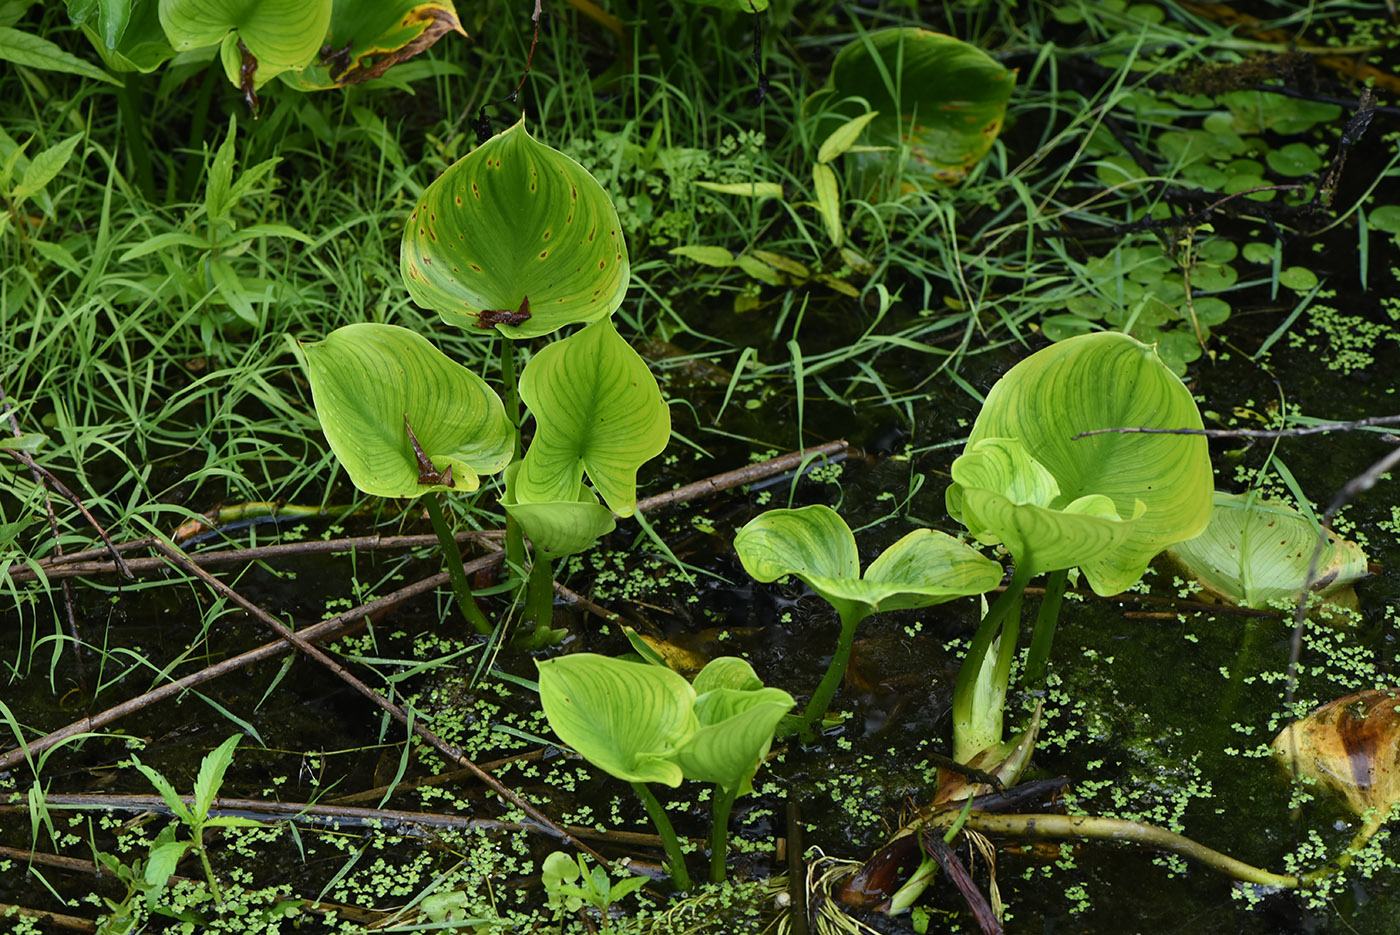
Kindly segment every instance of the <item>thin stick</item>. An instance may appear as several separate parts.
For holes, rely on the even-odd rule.
[[[77,736],[95,731],[130,714],[201,684],[258,662],[291,651],[291,643],[278,639],[227,659],[95,714],[81,719],[0,755],[0,773],[10,770],[30,756],[41,753]],[[406,600],[437,589],[448,582],[448,573],[442,572],[334,617],[298,630],[296,635],[307,642],[333,639],[356,626],[363,620],[384,612]],[[498,551],[466,565],[465,570],[470,573],[492,567],[502,560],[504,552]]]
[[[1110,433],[1133,434],[1154,434],[1197,435],[1209,438],[1285,438],[1352,430],[1368,427],[1400,424],[1400,415],[1368,418],[1349,422],[1328,423],[1280,430],[1213,430],[1184,428],[1174,429],[1140,427],[1118,427],[1087,431],[1071,436],[1074,440],[1091,436]]]
[[[299,636],[258,606],[206,571],[188,560],[183,551],[161,541],[156,547],[178,567],[195,575],[216,591],[245,609],[306,655],[318,662],[368,700],[412,731],[450,761],[466,769],[511,804],[539,823],[552,835],[592,857],[604,866],[611,866],[609,861],[578,840],[494,777],[482,770],[456,746],[449,744],[423,725],[421,721],[411,718],[406,710],[390,701],[355,676],[320,649]]]
[[[104,529],[91,514],[79,498],[51,472],[38,463],[26,452],[15,449],[0,449],[36,472],[40,473],[53,485],[54,489],[71,502],[79,511],[96,532],[108,549],[119,572],[126,578],[134,578],[119,552]]]
[[[674,503],[697,499],[744,484],[751,483],[797,468],[806,460],[816,457],[826,457],[836,460],[838,456],[844,456],[849,446],[843,439],[790,453],[762,462],[717,475],[638,501],[636,508],[639,512],[649,512]]]
[[[391,536],[372,535],[328,540],[311,540],[245,548],[186,553],[189,560],[201,566],[279,559],[297,555],[335,553],[359,550],[383,550],[410,549],[441,544],[437,535]],[[94,549],[51,558],[38,563],[46,578],[52,579],[112,573],[117,570],[112,562],[87,561],[95,555],[107,554],[106,550]],[[497,548],[502,534],[495,530],[458,532],[453,538],[458,541],[474,541],[490,548]],[[169,565],[162,557],[127,559],[127,566],[134,574],[167,569]],[[21,582],[35,579],[39,576],[29,567],[20,566],[9,569],[10,581]],[[118,550],[125,551],[154,546],[158,540],[153,536],[143,539],[117,545]]]

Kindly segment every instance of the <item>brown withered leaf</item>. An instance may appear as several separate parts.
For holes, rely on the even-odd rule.
[[[1393,805],[1400,803],[1400,688],[1362,690],[1327,703],[1282,730],[1271,745],[1272,752],[1287,769],[1341,796],[1353,812],[1360,816],[1370,811],[1373,820],[1383,820]]]

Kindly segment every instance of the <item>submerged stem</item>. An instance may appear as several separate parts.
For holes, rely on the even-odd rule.
[[[1068,568],[1049,573],[1047,577],[1045,591],[1037,616],[1026,667],[1024,685],[1029,686],[1039,682],[1044,676],[1067,583]]]
[[[849,620],[844,613],[841,617],[841,632],[836,649],[826,672],[804,711],[803,717],[803,739],[810,740],[812,733],[812,725],[824,714],[842,681],[850,659],[856,629],[862,617],[853,616]]]
[[[646,784],[641,782],[631,782],[632,787],[644,805],[661,838],[670,862],[673,883],[680,892],[689,891],[692,886],[678,839],[664,809]]]
[[[735,786],[732,790],[716,785],[711,835],[710,882],[715,883],[723,883],[725,876],[727,852],[728,821],[733,804],[739,793],[739,786]]]
[[[491,635],[493,627],[475,602],[464,570],[462,557],[451,529],[447,521],[436,493],[430,493],[423,500],[442,549],[444,560],[460,610],[480,635]]]
[[[986,834],[1014,837],[1059,839],[1068,838],[1104,839],[1130,842],[1173,852],[1197,861],[1217,871],[1247,883],[1291,889],[1304,885],[1310,878],[1271,872],[1240,861],[1180,835],[1155,826],[1124,820],[1092,816],[1041,814],[992,814],[975,812],[967,817],[965,827]]]

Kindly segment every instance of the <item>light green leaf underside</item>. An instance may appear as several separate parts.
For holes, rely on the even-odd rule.
[[[1169,553],[1214,596],[1237,605],[1263,609],[1273,600],[1295,600],[1303,586],[1318,538],[1318,528],[1286,503],[1248,494],[1239,495],[1216,491],[1214,497],[1215,508],[1209,525],[1202,535],[1173,546]],[[1326,595],[1367,575],[1367,558],[1357,544],[1330,533],[1318,560],[1315,589]]]
[[[672,758],[677,748],[699,728],[693,710],[695,695],[689,683],[680,675],[664,667],[584,653],[538,662],[540,702],[552,730],[591,763],[617,778],[633,782],[660,782],[672,787],[679,786],[684,774]]]
[[[764,686],[750,664],[742,658],[730,656],[723,656],[712,659],[696,676],[692,684],[698,696],[717,689],[733,689],[747,691],[760,689]]]
[[[987,438],[1015,438],[1055,479],[1060,493],[1050,506],[1061,507],[1092,494],[1108,497],[1121,518],[1137,517],[1139,499],[1145,507],[1126,538],[1109,552],[1080,565],[1094,591],[1105,595],[1119,592],[1137,582],[1152,557],[1174,543],[1194,537],[1206,528],[1211,508],[1212,476],[1205,438],[1185,435],[1115,433],[1073,439],[1076,434],[1096,429],[1130,427],[1201,429],[1201,419],[1188,390],[1161,362],[1152,348],[1124,334],[1107,332],[1071,338],[1037,352],[1008,371],[988,395],[969,438],[968,451]],[[947,496],[950,513],[966,523],[956,483]],[[986,534],[986,528],[969,526],[976,535]],[[1036,568],[1047,567],[1036,557]]]
[[[912,168],[939,182],[955,182],[986,154],[998,136],[1016,75],[979,49],[953,37],[913,27],[884,29],[852,41],[838,54],[825,90],[840,99],[861,98],[880,114],[870,122],[863,137],[876,146],[897,146],[909,142]],[[839,105],[840,112],[853,119],[862,115],[865,108],[855,99]],[[893,96],[886,74],[900,94]]]
[[[1120,518],[1110,497],[1092,494],[1065,504],[1053,476],[1031,457],[1017,439],[986,438],[969,447],[952,465],[954,484],[949,491],[950,506],[981,542],[1003,542],[1018,562],[1026,563],[1039,573],[1089,564],[1123,545],[1136,522],[1132,514],[1126,519]],[[1140,512],[1141,501],[1136,502],[1133,510]]]
[[[602,536],[612,531],[617,526],[612,511],[600,504],[596,495],[584,485],[580,485],[577,496],[571,501],[551,501],[540,503],[519,503],[516,498],[515,480],[521,465],[517,462],[506,467],[507,495],[501,502],[508,513],[518,522],[534,548],[547,557],[553,558],[575,554],[587,550]]]
[[[694,709],[701,727],[677,750],[675,758],[686,778],[697,781],[712,782],[741,794],[751,791],[751,779],[769,750],[777,724],[796,702],[787,692],[774,688],[741,689],[719,688],[698,696]]]
[[[546,335],[568,324],[598,321],[620,305],[629,277],[629,261],[618,215],[605,191],[582,166],[561,153],[532,139],[521,122],[492,138],[449,168],[423,192],[405,228],[401,252],[401,274],[415,303],[438,312],[444,321],[464,327],[477,326],[482,311],[516,311],[527,298],[531,318],[519,325],[496,324],[497,330],[515,339]]]
[[[916,530],[896,542],[872,563],[862,578],[854,538],[844,520],[826,505],[815,505],[795,510],[769,510],[740,529],[733,543],[746,570],[759,581],[771,581],[784,575],[796,575],[836,608],[843,618],[861,618],[877,611],[928,606],[957,597],[991,590],[1001,579],[1002,567],[949,536],[928,529]]]
[[[517,479],[518,502],[543,502],[574,499],[584,472],[610,509],[621,517],[633,514],[636,501],[636,473],[641,464],[663,452],[670,435],[669,410],[645,361],[617,334],[610,319],[604,319],[542,349],[526,366],[519,384],[520,395],[536,419],[537,429]]]
[[[427,340],[409,329],[374,323],[359,323],[339,328],[321,342],[302,345],[317,411],[328,442],[358,489],[375,496],[414,497],[436,487],[419,484],[419,467],[403,420],[406,414],[421,448],[438,471],[452,467],[455,489],[471,491],[479,487],[479,475],[496,473],[511,460],[512,436],[500,399],[480,377],[446,357]]]

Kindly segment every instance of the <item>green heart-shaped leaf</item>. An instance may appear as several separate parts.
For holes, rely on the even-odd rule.
[[[609,508],[619,516],[631,516],[636,504],[636,473],[641,464],[664,451],[670,435],[669,410],[645,361],[618,335],[609,318],[604,319],[544,348],[532,358],[521,376],[519,394],[535,417],[537,429],[517,479],[516,497],[522,504],[575,500],[584,471]]]
[[[1318,538],[1318,527],[1286,503],[1253,495],[1239,495],[1216,491],[1210,524],[1200,536],[1172,546],[1169,553],[1213,595],[1234,604],[1262,609],[1275,600],[1295,600],[1302,589]],[[1330,533],[1318,561],[1315,589],[1326,595],[1367,575],[1367,559],[1359,545]]]
[[[736,535],[734,545],[747,572],[759,581],[771,581],[788,574],[800,578],[836,608],[844,621],[862,619],[877,611],[929,606],[957,597],[989,591],[1002,579],[1001,566],[948,535],[927,529],[915,530],[892,545],[861,576],[854,537],[843,519],[830,507],[815,505],[793,510],[781,509],[767,511],[745,525]]]
[[[912,168],[943,184],[959,180],[990,149],[1001,129],[1005,110],[1015,83],[1015,74],[979,49],[953,37],[913,27],[879,30],[850,42],[838,54],[825,90],[844,102],[837,105],[839,112],[852,119],[862,116],[867,108],[854,98],[861,98],[878,114],[866,128],[865,137],[870,144],[895,147],[909,143]],[[874,154],[867,158],[884,160],[884,156]]]
[[[406,328],[376,323],[358,323],[339,328],[321,342],[301,345],[319,417],[327,440],[355,485],[368,494],[387,497],[414,497],[429,490],[448,487],[440,479],[422,483],[425,478],[406,425],[436,472],[451,470],[452,488],[470,491],[479,487],[478,475],[498,472],[510,461],[514,437],[499,398],[480,377],[446,357],[426,339]]]
[[[602,536],[616,528],[614,513],[599,502],[597,496],[585,485],[580,484],[575,500],[534,503],[521,503],[516,500],[515,481],[521,465],[517,462],[506,467],[505,474],[507,491],[501,502],[506,511],[518,522],[534,548],[548,558],[572,555],[587,550]]]
[[[985,438],[971,446],[951,466],[955,486],[948,491],[949,512],[959,516],[981,542],[1002,542],[1017,559],[1030,565],[1038,573],[1085,565],[1123,545],[1144,508],[1141,500],[1135,502],[1133,515],[1127,519],[1120,518],[1111,499],[1102,495],[1089,495],[1056,508],[1060,488],[1052,475],[1029,455],[1018,439]]]
[[[565,155],[532,139],[521,122],[492,138],[448,169],[423,192],[405,228],[401,252],[401,273],[414,302],[438,312],[445,322],[462,326],[493,327],[514,340],[548,334],[568,324],[596,321],[612,313],[622,301],[629,277],[629,261],[618,215],[607,193],[583,167]]]
[[[1097,594],[1112,595],[1136,583],[1155,554],[1204,530],[1211,513],[1212,476],[1205,438],[1194,435],[1111,433],[1075,439],[1076,434],[1098,429],[1125,427],[1201,429],[1200,415],[1189,391],[1162,363],[1153,349],[1122,333],[1105,332],[1070,338],[1036,353],[1009,370],[988,394],[965,449],[953,468],[955,483],[947,492],[948,510],[980,538],[993,537],[1021,545],[1018,560],[1031,562],[1037,570],[1049,570],[1077,548],[1065,542],[1054,563],[1039,556],[1058,534],[1031,506],[1065,514],[1055,522],[1068,523],[1070,514],[1111,520],[1114,516],[1133,521],[1125,539],[1078,565]],[[1010,513],[958,479],[1006,499],[1009,487],[1023,482],[997,476],[1017,468],[1016,456],[1003,442],[986,449],[979,446],[985,439],[1014,439],[1040,470],[1048,471],[1059,491],[1047,502],[1037,505],[1032,498]],[[1084,535],[1100,536],[1078,519],[1073,521]],[[987,462],[995,449],[998,466]]]
[[[173,48],[181,52],[218,44],[225,44],[225,68],[231,83],[240,85],[239,67],[241,59],[236,46],[240,40],[257,62],[254,84],[257,88],[282,71],[302,69],[316,57],[325,39],[331,18],[332,0],[159,0],[159,20]]]
[[[540,699],[546,718],[557,736],[591,763],[615,777],[632,782],[660,782],[675,788],[683,778],[682,770],[673,760],[676,749],[698,729],[694,706],[696,696],[690,684],[680,675],[663,667],[587,653],[580,653],[538,662]]]
[[[330,51],[292,77],[288,76],[288,83],[303,91],[326,89],[362,83],[380,76],[391,67],[427,49],[449,31],[467,35],[460,24],[453,3],[447,0],[339,0],[335,3],[324,47]]]
[[[676,752],[675,759],[687,779],[711,782],[743,794],[751,791],[751,779],[769,750],[777,724],[796,703],[787,692],[774,688],[765,688],[748,663],[735,657],[721,657],[712,661],[697,675],[694,686],[697,693],[694,710],[700,727]],[[710,669],[718,669],[713,675],[707,676]]]

